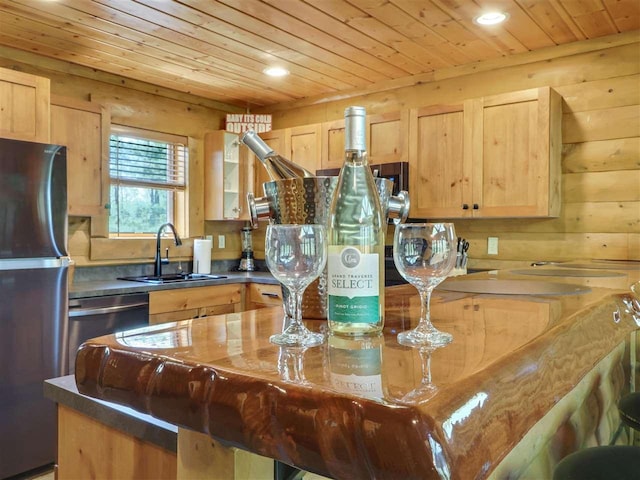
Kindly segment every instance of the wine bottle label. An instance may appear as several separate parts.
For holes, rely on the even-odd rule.
[[[364,253],[355,246],[330,246],[328,253],[328,318],[335,322],[348,323],[377,323],[380,319],[379,257],[377,253]]]

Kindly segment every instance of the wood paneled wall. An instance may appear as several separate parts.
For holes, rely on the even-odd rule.
[[[538,260],[556,261],[583,258],[640,259],[640,31],[557,47],[436,73],[411,83],[372,92],[355,92],[338,100],[316,98],[262,109],[272,113],[275,129],[341,119],[346,105],[363,104],[370,114],[392,112],[412,107],[461,102],[465,99],[548,85],[556,89],[563,97],[563,179],[561,216],[555,219],[455,220],[457,233],[470,241],[471,267],[488,268],[519,266]],[[34,55],[0,46],[0,66],[17,69],[51,78],[52,93],[106,104],[111,108],[112,122],[186,135],[196,139],[196,150],[190,177],[194,194],[200,196],[189,211],[193,235],[212,234],[225,233],[233,246],[222,251],[214,248],[213,258],[238,258],[240,222],[203,222],[203,184],[201,139],[204,131],[219,129],[228,106]],[[70,228],[71,253],[81,264],[89,264],[89,232],[87,219],[73,219]],[[499,255],[486,255],[488,236],[499,237]],[[258,231],[253,245],[258,252],[261,237]],[[139,257],[129,261],[147,261],[146,252]]]
[[[421,106],[459,102],[465,99],[548,85],[557,90],[563,97],[562,213],[557,219],[454,220],[457,233],[470,241],[470,267],[503,268],[526,265],[533,261],[559,261],[583,258],[640,260],[640,32],[633,32],[601,40],[593,40],[504,59],[488,69],[483,65],[462,69],[459,76],[449,74],[448,78],[334,101],[317,99],[279,107],[274,114],[274,129],[300,124],[334,120],[341,117],[347,105],[364,105],[371,114]],[[499,255],[487,255],[487,240],[489,236],[499,237]]]
[[[191,238],[214,232],[228,235],[227,247],[223,250],[214,247],[213,258],[234,259],[240,256],[240,232],[243,222],[204,222],[204,157],[203,140],[205,131],[223,129],[226,112],[235,112],[237,108],[202,98],[139,82],[26,52],[0,46],[0,66],[50,78],[52,94],[101,104],[109,108],[112,123],[190,137],[191,145],[189,172],[189,233]],[[124,241],[90,238],[90,218],[71,217],[69,224],[69,242],[70,254],[79,266],[87,265],[133,263],[152,261],[155,251],[155,240]],[[171,255],[177,259],[188,260],[192,255],[191,242],[185,242],[185,246],[179,249],[172,246]]]

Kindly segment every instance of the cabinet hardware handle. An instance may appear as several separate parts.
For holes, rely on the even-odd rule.
[[[279,295],[275,293],[263,292],[262,291],[261,295],[271,298],[279,298]]]
[[[479,208],[479,205],[476,203],[473,204],[473,209],[476,210],[480,209]]]
[[[469,209],[469,205],[465,203],[466,204],[463,204],[462,208],[463,210],[467,210]]]

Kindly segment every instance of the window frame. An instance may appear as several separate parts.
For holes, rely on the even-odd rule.
[[[116,124],[112,124],[109,133],[108,142],[111,146],[111,135],[128,136],[145,140],[161,142],[174,145],[175,149],[179,143],[185,149],[184,168],[184,186],[179,186],[168,184],[166,188],[159,184],[151,182],[130,181],[111,178],[111,154],[109,150],[108,161],[109,198],[111,199],[111,187],[116,184],[135,187],[154,188],[167,191],[171,197],[171,205],[169,209],[173,211],[169,214],[172,218],[172,222],[181,236],[188,237],[188,208],[189,176],[189,162],[191,146],[189,137],[146,129]],[[113,239],[149,238],[157,236],[155,232],[145,233],[122,233],[110,231],[109,213],[106,217],[108,238]]]

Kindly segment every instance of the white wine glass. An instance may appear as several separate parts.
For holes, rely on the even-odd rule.
[[[269,337],[272,343],[283,346],[298,347],[320,345],[324,340],[324,334],[311,332],[302,322],[302,295],[307,286],[320,275],[327,263],[326,228],[322,225],[302,224],[271,224],[267,226],[265,245],[265,257],[268,268],[273,275],[287,290],[290,303],[288,308],[284,311],[290,313],[290,318],[285,312],[283,332]]]
[[[393,252],[395,265],[401,275],[419,291],[421,299],[421,314],[419,323],[415,329],[398,334],[398,340],[400,344],[411,346],[432,345],[443,345],[452,341],[452,335],[438,330],[432,325],[430,317],[430,302],[433,289],[446,278],[454,266],[457,254],[456,245],[456,234],[452,223],[410,223],[396,226]]]

